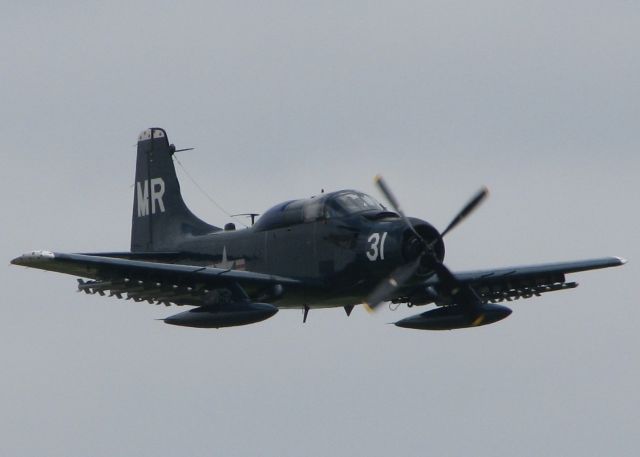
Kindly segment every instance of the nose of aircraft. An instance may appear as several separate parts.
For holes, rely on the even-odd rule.
[[[419,257],[424,251],[424,242],[430,245],[437,260],[441,263],[445,256],[445,247],[443,239],[439,232],[434,226],[423,220],[416,218],[408,218],[416,232],[408,228],[404,231],[403,250],[403,256],[407,262],[412,261]]]

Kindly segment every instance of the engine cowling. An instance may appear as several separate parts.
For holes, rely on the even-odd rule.
[[[430,224],[417,218],[409,218],[415,229],[419,234],[422,239],[432,246],[433,253],[439,262],[443,262],[445,255],[445,246],[442,238],[439,232]],[[406,262],[411,262],[421,255],[424,249],[423,241],[418,239],[412,230],[407,229],[404,232],[402,247],[402,255]],[[418,273],[423,275],[432,272],[431,267],[432,259],[428,256],[424,256],[422,266]]]
[[[395,325],[404,328],[408,328],[424,330],[448,330],[473,327],[491,324],[503,319],[507,317],[511,314],[512,310],[504,306],[493,304],[485,304],[475,309],[471,310],[458,306],[450,306],[433,309],[423,313],[405,318],[395,323]]]
[[[199,307],[165,318],[164,322],[171,325],[202,328],[217,328],[246,325],[259,322],[271,317],[278,312],[278,308],[270,304],[262,303],[237,303],[228,305],[221,309],[217,309],[205,307]]]

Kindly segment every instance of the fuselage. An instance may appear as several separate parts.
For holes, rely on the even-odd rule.
[[[231,229],[185,239],[176,247],[182,253],[201,257],[201,263],[220,268],[238,269],[298,279],[317,287],[289,288],[281,294],[268,297],[280,307],[322,307],[343,306],[362,303],[368,292],[397,266],[403,264],[412,256],[410,239],[412,235],[397,214],[388,211],[377,203],[366,204],[361,198],[373,199],[356,191],[340,191],[309,199],[284,202],[267,211],[252,227],[238,230]],[[413,224],[425,238],[437,239],[436,251],[443,257],[444,246],[437,230],[424,221],[413,219]],[[344,199],[348,203],[356,201],[351,208],[345,208]],[[250,291],[257,294],[262,291]]]

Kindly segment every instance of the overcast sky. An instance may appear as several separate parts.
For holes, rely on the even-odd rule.
[[[448,455],[455,456],[636,456],[640,451],[640,352],[638,175],[640,171],[640,5],[631,1],[602,1],[231,2],[22,2],[7,0],[0,15],[0,76],[1,200],[4,213],[0,252],[7,266],[0,272],[4,314],[0,322],[0,454],[15,456],[206,456]],[[418,332],[385,325],[417,311],[385,309],[373,317],[357,308],[349,319],[341,309],[312,311],[305,326],[300,311],[283,311],[261,324],[217,331],[171,327],[157,320],[179,310],[78,294],[74,277],[8,266],[9,259],[29,250],[86,251],[127,250],[129,243],[136,138],[141,129],[162,126],[176,146],[197,148],[178,157],[192,176],[229,212],[261,212],[279,201],[344,188],[356,188],[377,196],[371,177],[382,172],[409,213],[442,228],[480,185],[490,186],[491,199],[447,239],[447,263],[453,270],[619,255],[631,260],[625,267],[573,275],[580,288],[515,303],[513,316],[492,326],[449,332]],[[219,226],[230,221],[178,170],[187,204],[202,218]]]

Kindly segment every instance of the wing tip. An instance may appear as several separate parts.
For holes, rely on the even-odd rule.
[[[619,256],[617,256],[613,257],[619,262],[619,265],[623,265],[627,263],[628,261],[627,259]]]
[[[36,251],[32,251],[24,254],[11,260],[10,264],[22,266],[27,266],[33,263],[44,260],[50,260],[55,258],[55,254],[53,252],[44,250],[40,250]]]

